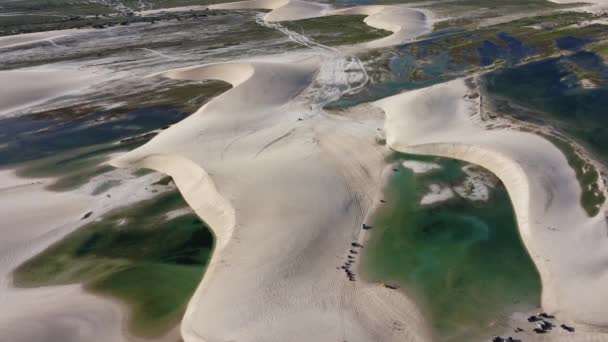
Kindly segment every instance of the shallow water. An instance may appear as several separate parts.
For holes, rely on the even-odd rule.
[[[485,88],[491,96],[506,100],[529,110],[528,112],[509,110],[501,111],[516,115],[520,120],[548,122],[556,125],[565,132],[583,142],[606,161],[608,161],[608,116],[605,111],[608,106],[608,67],[599,56],[590,52],[580,52],[570,56],[551,59],[512,68],[504,69],[488,74],[484,78]],[[581,78],[589,78],[594,79],[598,87],[593,89],[584,89],[579,82]]]
[[[540,303],[540,278],[520,239],[511,202],[505,188],[500,185],[491,191],[490,199],[486,202],[475,202],[462,198],[456,197],[444,202],[423,206],[418,204],[431,183],[452,186],[460,184],[466,176],[462,169],[465,163],[451,159],[424,157],[416,157],[417,160],[431,161],[441,165],[441,169],[420,175],[400,166],[391,178],[385,198],[387,204],[377,212],[372,237],[367,246],[363,261],[366,277],[373,281],[397,283],[416,298],[430,321],[439,341],[471,341],[477,338],[488,338],[495,329],[506,328],[500,324],[511,312],[529,310]],[[404,155],[397,155],[396,160],[411,158]]]
[[[85,225],[17,268],[14,273],[15,285],[23,287],[33,287],[63,284],[82,283],[86,288],[98,293],[116,298],[129,305],[131,312],[129,327],[133,333],[143,336],[162,336],[179,323],[189,299],[200,282],[213,248],[214,238],[208,227],[190,210],[186,210],[182,215],[169,219],[164,216],[167,212],[188,208],[178,191],[174,190],[128,207],[118,209],[105,215],[100,219]]]
[[[4,166],[56,155],[62,152],[83,147],[107,143],[140,134],[178,122],[188,116],[170,107],[140,109],[121,114],[109,112],[98,112],[75,119],[62,119],[37,115],[30,115],[4,119],[0,120],[0,153],[0,166]]]

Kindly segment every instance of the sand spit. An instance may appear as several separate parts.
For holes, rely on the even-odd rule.
[[[210,9],[267,9],[272,10],[264,16],[264,21],[273,22],[290,21],[311,18],[336,15],[367,15],[364,21],[368,26],[393,32],[390,36],[364,43],[359,45],[368,48],[377,48],[398,45],[412,40],[416,37],[432,31],[432,21],[430,17],[430,12],[397,5],[382,5],[360,6],[342,9],[332,9],[329,5],[306,1],[296,0],[253,0],[247,1],[219,4],[209,6]]]
[[[230,340],[247,341],[425,341],[429,339],[429,331],[415,305],[397,291],[388,289],[380,284],[369,284],[357,279],[351,282],[339,267],[345,260],[351,244],[359,236],[364,219],[374,201],[372,196],[378,189],[386,148],[374,143],[375,127],[381,124],[382,116],[369,113],[355,121],[322,113],[311,113],[304,95],[319,71],[320,57],[295,58],[291,61],[277,62],[260,61],[218,64],[170,71],[165,76],[182,79],[220,79],[232,83],[234,87],[207,104],[194,114],[163,132],[142,147],[112,161],[116,166],[146,166],[171,175],[188,203],[213,229],[218,242],[207,272],[189,305],[182,323],[182,336],[186,342]]]
[[[398,151],[455,158],[483,166],[500,178],[507,188],[512,200],[522,238],[540,273],[543,286],[542,303],[544,309],[557,315],[560,319],[573,321],[587,326],[581,330],[593,331],[592,326],[608,326],[608,294],[605,290],[608,286],[608,270],[604,267],[608,259],[607,222],[602,214],[590,219],[579,203],[581,190],[575,174],[560,151],[549,142],[536,135],[507,129],[485,130],[480,123],[478,99],[467,99],[468,89],[463,78],[446,83],[390,97],[376,102],[386,113],[385,126],[388,146]],[[582,333],[579,338],[589,338]],[[566,340],[576,340],[573,335]]]

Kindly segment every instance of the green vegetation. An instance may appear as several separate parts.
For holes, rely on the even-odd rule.
[[[442,13],[450,13],[454,16],[463,16],[473,13],[477,17],[481,16],[483,18],[495,17],[509,14],[544,10],[570,7],[572,5],[560,5],[550,1],[544,0],[458,0],[454,1],[441,1],[430,4],[429,9]]]
[[[132,175],[136,177],[141,177],[155,172],[154,170],[145,168],[140,168],[133,172],[132,171]]]
[[[532,309],[539,304],[541,287],[539,275],[520,239],[512,206],[505,188],[500,184],[491,190],[491,198],[486,202],[471,201],[457,196],[447,201],[425,206],[419,204],[423,195],[427,193],[430,184],[452,186],[461,184],[465,176],[462,170],[463,162],[444,158],[416,157],[405,155],[395,155],[394,162],[412,159],[440,164],[443,168],[426,174],[418,175],[400,165],[389,181],[390,185],[384,195],[385,204],[377,211],[373,224],[372,237],[365,247],[362,261],[367,278],[372,281],[398,284],[418,302],[431,323],[438,341],[463,342],[488,339],[501,326],[495,322],[504,320],[515,311],[523,312]]]
[[[575,172],[582,191],[580,202],[583,207],[589,216],[594,216],[598,214],[600,209],[605,202],[606,198],[598,186],[599,174],[595,167],[583,159],[570,143],[563,139],[556,136],[541,134],[545,138],[550,141],[558,148],[559,148],[567,159],[569,164]]]
[[[460,34],[440,38],[434,41],[438,45],[445,48],[455,63],[465,63],[471,65],[480,65],[482,57],[479,52],[486,42],[490,42],[502,50],[509,50],[509,41],[499,38],[499,34],[506,34],[525,45],[529,50],[528,56],[524,56],[526,61],[544,58],[557,54],[560,50],[555,43],[557,39],[565,37],[573,37],[583,40],[599,40],[608,38],[608,31],[605,25],[598,24],[581,27],[566,28],[571,24],[594,17],[590,14],[584,13],[565,13],[558,15],[540,16],[518,20]],[[530,26],[548,24],[552,29],[537,29]]]
[[[588,50],[595,52],[602,57],[606,65],[607,63],[608,65],[608,40],[604,40],[596,44],[591,45]]]
[[[323,17],[293,21],[283,23],[284,26],[293,31],[301,33],[319,43],[331,46],[353,44],[381,38],[391,35],[393,32],[373,28],[362,22],[366,15],[352,15],[350,16],[333,16]]]
[[[103,295],[111,296],[129,304],[131,311],[129,326],[133,333],[141,336],[154,337],[163,335],[178,323],[185,309],[187,302],[199,283],[213,248],[213,235],[194,213],[182,215],[168,220],[163,215],[173,210],[186,208],[186,204],[176,190],[132,206],[114,211],[106,215],[100,220],[85,225],[16,269],[14,275],[15,285],[22,287],[31,287],[78,283],[84,283],[86,288]]]
[[[135,84],[133,88],[128,90],[128,94],[109,94],[99,95],[96,101],[102,102],[100,106],[95,102],[89,103],[38,113],[36,113],[36,117],[50,119],[74,119],[88,115],[92,113],[103,111],[103,103],[106,97],[111,98],[113,102],[121,104],[120,106],[113,108],[111,116],[119,117],[123,114],[133,111],[147,108],[170,107],[174,108],[181,112],[190,114],[196,111],[210,100],[231,88],[230,84],[226,82],[217,80],[189,81],[162,80],[159,84],[153,88],[138,88]]]

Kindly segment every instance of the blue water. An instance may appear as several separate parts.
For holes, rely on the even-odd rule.
[[[536,53],[536,49],[525,44],[514,37],[504,32],[497,33],[494,41],[488,40],[483,36],[466,33],[462,34],[459,30],[448,30],[429,35],[430,39],[400,46],[390,50],[393,55],[389,60],[387,67],[390,73],[390,81],[385,81],[381,84],[375,83],[369,83],[363,91],[353,96],[347,96],[331,104],[332,107],[346,107],[378,99],[396,94],[402,91],[422,88],[462,76],[471,66],[485,66],[493,64],[499,59],[506,61],[507,65],[515,65],[525,58]],[[466,57],[463,61],[462,55],[453,57],[445,48],[443,42],[450,39],[449,35],[454,35],[456,39],[468,39],[481,42],[481,46],[477,48],[472,48],[464,52]]]
[[[556,41],[556,45],[557,45],[559,49],[566,50],[570,50],[574,51],[579,49],[587,44],[591,42],[591,40],[587,39],[582,39],[570,36],[566,37],[562,37],[557,39]]]
[[[484,76],[484,82],[489,93],[509,100],[536,113],[537,118],[548,120],[569,134],[578,138],[606,160],[608,159],[608,65],[596,54],[589,52],[579,52],[573,55],[550,59],[506,69],[499,70]],[[594,75],[604,83],[598,81],[598,88],[592,89],[585,89],[581,87],[576,70],[582,70],[589,74]]]
[[[187,114],[182,113],[171,107],[160,107],[135,110],[124,114],[112,114],[106,111],[96,113],[72,120],[48,118],[32,115],[10,118],[0,120],[0,145],[6,145],[0,149],[0,165],[3,166],[47,157],[67,150],[111,142],[128,137],[137,135],[175,123],[185,118]],[[110,120],[101,121],[101,120],[111,118]]]
[[[477,51],[480,59],[480,66],[487,66],[492,64],[499,59],[505,60],[508,64],[512,65],[520,61],[524,58],[533,54],[536,53],[536,49],[532,47],[527,46],[517,39],[504,32],[501,32],[496,36],[503,42],[507,44],[497,44],[489,40],[485,40]]]

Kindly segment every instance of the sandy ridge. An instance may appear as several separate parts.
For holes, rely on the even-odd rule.
[[[112,161],[115,166],[146,166],[171,175],[188,202],[203,219],[209,223],[217,237],[218,243],[206,275],[190,302],[182,324],[182,335],[185,341],[213,341],[231,339],[243,341],[298,341],[343,339],[351,341],[423,341],[429,339],[429,331],[415,305],[407,298],[378,284],[367,284],[361,281],[349,282],[342,271],[336,269],[344,259],[352,241],[357,238],[362,222],[372,205],[372,194],[378,189],[384,153],[372,142],[380,117],[369,118],[363,123],[336,118],[323,114],[308,114],[305,120],[298,120],[309,105],[300,96],[312,82],[321,64],[318,57],[294,57],[296,60],[281,62],[257,61],[218,64],[170,71],[165,76],[183,79],[219,79],[233,83],[234,88],[217,97],[191,116],[160,134],[146,145]],[[399,322],[401,328],[396,330],[393,322]]]
[[[581,190],[575,175],[561,152],[549,142],[533,134],[504,129],[486,131],[479,119],[478,100],[468,99],[469,91],[463,79],[458,80],[394,96],[375,102],[387,114],[385,126],[388,145],[397,151],[454,158],[463,160],[483,166],[500,178],[507,188],[512,200],[522,238],[540,273],[543,286],[542,303],[544,309],[555,313],[563,319],[567,319],[586,325],[586,330],[595,331],[594,326],[605,326],[608,322],[608,295],[605,290],[608,285],[608,273],[603,266],[608,260],[607,222],[601,214],[590,219],[579,204]]]

